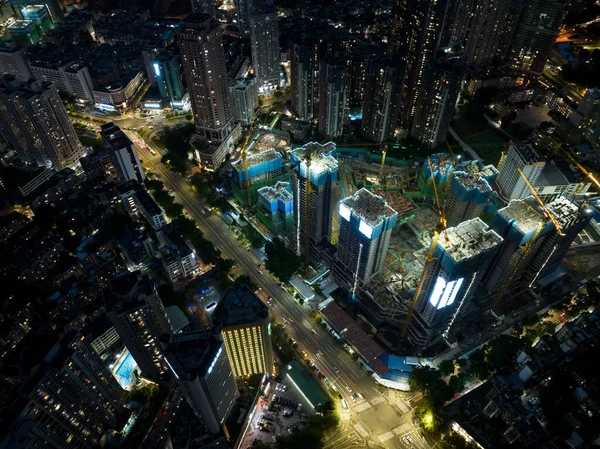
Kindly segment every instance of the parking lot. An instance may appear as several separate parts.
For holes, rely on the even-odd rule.
[[[283,437],[302,429],[307,425],[309,412],[293,387],[272,381],[267,388],[265,396],[259,399],[244,439],[240,447],[244,449],[251,447],[257,439],[269,444],[275,442],[278,437]]]

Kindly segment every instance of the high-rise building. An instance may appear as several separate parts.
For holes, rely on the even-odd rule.
[[[333,272],[336,278],[343,286],[354,294],[358,286],[363,287],[385,270],[385,261],[392,231],[397,219],[397,212],[392,209],[383,198],[372,193],[363,187],[351,196],[344,199],[339,202],[340,227],[337,253],[333,268]]]
[[[370,59],[367,64],[364,87],[363,112],[361,128],[363,135],[369,139],[379,143],[393,138],[396,124],[397,124],[401,105],[400,101],[401,87],[405,71],[396,63],[391,61],[381,61]]]
[[[195,331],[171,335],[165,335],[161,337],[164,356],[192,410],[201,420],[211,433],[216,434],[220,433],[239,395],[232,369],[223,341],[209,331]]]
[[[291,67],[292,101],[292,108],[301,120],[309,120],[313,119],[318,111],[319,85],[319,61],[322,56],[322,44],[320,40],[315,38],[305,38],[293,44],[292,48]]]
[[[314,249],[324,241],[330,241],[331,237],[333,205],[332,200],[332,187],[338,176],[338,163],[335,156],[336,148],[333,142],[322,145],[318,143],[312,142],[289,152],[292,169],[292,193],[294,200],[294,219],[296,227],[296,240],[297,254],[303,249],[313,256]]]
[[[0,42],[0,75],[6,75],[6,74],[14,76],[18,81],[27,82],[32,76],[29,65],[24,56],[25,49],[16,45],[14,42]]]
[[[277,13],[273,7],[267,8],[266,6],[254,12],[249,18],[252,61],[254,68],[254,72],[257,78],[259,89],[265,89],[268,91],[274,89],[280,85],[280,74],[281,70],[280,55],[278,17]]]
[[[434,148],[445,141],[450,123],[454,115],[457,100],[463,76],[463,70],[457,62],[436,60],[427,66],[422,78],[412,126],[411,135],[430,148]]]
[[[221,330],[226,350],[235,377],[246,377],[256,374],[273,375],[273,354],[271,338],[269,329],[270,325],[268,308],[245,284],[235,284],[227,289],[223,297],[215,308],[212,317],[215,327]]]
[[[476,2],[476,0],[449,0],[440,44],[445,47],[451,47],[455,45],[463,45],[469,31]]]
[[[0,81],[0,136],[19,156],[25,162],[53,168],[57,170],[78,165],[80,159],[83,155],[83,148],[55,87],[50,83],[31,80],[25,83],[20,82],[10,75],[6,75]]]
[[[267,226],[272,232],[277,233],[284,231],[291,230],[294,225],[293,214],[293,196],[289,191],[290,183],[278,181],[274,186],[267,186],[260,188],[257,192],[259,208],[257,210],[257,215]]]
[[[235,7],[236,11],[237,24],[239,29],[242,34],[247,35],[249,34],[250,26],[250,16],[253,10],[254,2],[253,0],[234,0]]]
[[[215,0],[191,0],[192,4],[192,12],[196,14],[206,14],[212,17],[215,17],[216,10],[215,9]]]
[[[143,167],[139,158],[136,147],[133,143],[118,126],[111,122],[101,126],[101,136],[104,143],[110,151],[116,168],[118,167],[120,182],[135,181],[142,184],[146,178]]]
[[[390,55],[393,60],[402,60],[406,67],[406,77],[403,85],[402,100],[405,105],[402,112],[402,120],[410,119],[414,114],[416,105],[421,95],[422,77],[429,71],[428,66],[435,57],[440,45],[447,14],[449,0],[396,0],[395,6],[397,13],[392,28]]]
[[[256,108],[258,107],[258,90],[256,77],[251,75],[245,78],[239,79],[235,79],[230,82],[230,89],[233,99],[235,114],[235,119],[244,125],[248,125],[252,122]]]
[[[501,56],[499,53],[500,44],[505,32],[507,24],[507,16],[510,3],[505,0],[481,0],[476,3],[466,43],[463,57],[465,62],[469,64],[483,66],[491,64],[495,57]]]
[[[230,134],[233,126],[234,109],[229,90],[229,83],[222,37],[220,26],[214,17],[204,14],[192,14],[186,18],[178,34],[184,72],[197,132],[206,139],[222,141]]]
[[[569,0],[524,0],[521,16],[513,37],[508,62],[512,68],[539,75],[542,73],[564,21],[569,3]]]
[[[3,442],[3,447],[11,448],[16,447],[73,447],[91,449],[99,446],[106,433],[112,429],[117,429],[126,411],[122,402],[125,398],[125,392],[119,385],[100,356],[92,348],[90,342],[84,335],[68,331],[46,356],[29,382],[25,383],[20,392],[21,396],[26,402],[17,419]]]
[[[162,303],[149,276],[138,271],[134,272],[122,273],[109,281],[108,286],[103,292],[103,300],[107,315],[124,343],[144,375],[155,379],[161,377],[166,370],[158,339],[163,334],[170,334],[172,331]]]
[[[348,123],[349,117],[349,104],[350,74],[344,60],[337,56],[329,54],[320,62],[319,89],[319,107],[318,126],[319,132],[327,138],[340,137],[344,131],[344,126]]]
[[[434,250],[433,258],[424,268],[424,281],[417,297],[413,315],[408,327],[408,337],[416,347],[423,349],[450,334],[455,319],[466,309],[490,263],[494,258],[502,242],[502,238],[479,218],[475,218],[443,231]]]
[[[499,210],[491,227],[505,239],[494,262],[486,273],[481,283],[482,297],[489,301],[493,300],[497,302],[502,299],[508,299],[526,291],[531,288],[546,275],[550,273],[560,265],[578,234],[589,224],[590,217],[587,211],[565,197],[557,197],[546,205],[547,209],[555,218],[561,227],[561,232],[557,232],[556,227],[532,196],[521,200],[513,200],[504,208]]]
[[[181,64],[178,56],[172,54],[164,53],[158,55],[151,60],[152,70],[152,77],[155,81],[161,98],[168,100],[173,109],[180,108],[183,106],[182,100],[185,93],[182,76],[180,68]]]
[[[546,164],[543,158],[538,155],[531,145],[527,144],[518,146],[511,142],[508,152],[505,157],[496,182],[502,194],[508,199],[524,198],[531,195],[531,191],[517,169],[521,169],[532,185],[536,184]]]
[[[479,217],[482,213],[488,203],[492,194],[492,187],[498,174],[497,169],[492,165],[484,166],[480,160],[464,162],[455,167],[450,183],[450,190],[446,199],[444,207],[444,214],[447,220],[447,227],[453,227],[464,221]]]
[[[590,88],[587,91],[579,105],[577,111],[582,117],[579,127],[583,129],[586,136],[594,146],[600,144],[600,88]]]

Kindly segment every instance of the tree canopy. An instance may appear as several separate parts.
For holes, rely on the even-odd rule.
[[[301,258],[286,248],[284,243],[280,239],[276,239],[272,242],[268,242],[265,246],[266,257],[266,268],[281,281],[287,282],[294,273],[300,268],[301,262]]]

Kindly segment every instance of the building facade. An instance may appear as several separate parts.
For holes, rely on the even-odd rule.
[[[483,0],[476,2],[464,51],[464,61],[469,64],[483,66],[491,64],[499,54],[500,42],[503,36],[506,25],[508,10],[510,2],[503,0]],[[462,14],[468,17],[463,10]]]
[[[166,53],[159,55],[152,59],[151,64],[152,65],[153,77],[155,81],[160,95],[162,99],[167,99],[173,109],[181,108],[184,105],[182,101],[185,93],[182,76],[180,68],[181,64],[178,56]]]
[[[350,74],[344,61],[332,55],[328,55],[324,60],[320,61],[319,90],[319,105],[318,128],[319,132],[326,138],[330,138],[339,137],[343,135],[345,125],[349,122],[349,118]]]
[[[321,42],[317,39],[304,38],[292,45],[291,69],[292,97],[292,109],[297,113],[299,120],[310,120],[314,118],[318,112],[319,96],[319,61],[322,56]]]
[[[258,91],[257,80],[255,76],[250,76],[240,79],[235,79],[230,82],[230,90],[233,100],[235,113],[234,115],[236,120],[243,125],[248,126],[252,122],[255,111],[258,106]]]
[[[264,7],[254,12],[250,17],[249,24],[252,57],[252,61],[259,88],[268,91],[270,91],[280,86],[281,71],[278,18],[277,12],[272,8]]]
[[[120,182],[135,181],[143,185],[146,178],[145,173],[136,148],[133,143],[118,126],[111,122],[107,124],[101,125],[101,138],[111,153],[112,158],[119,173]]]
[[[502,194],[508,199],[524,198],[531,195],[531,190],[516,169],[521,169],[531,184],[535,186],[546,164],[546,163],[538,154],[531,145],[516,145],[511,142],[498,176],[496,182]]]

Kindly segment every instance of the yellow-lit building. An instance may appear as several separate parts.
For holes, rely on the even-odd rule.
[[[246,285],[236,284],[227,290],[213,313],[214,324],[220,328],[227,352],[235,377],[246,377],[256,374],[273,374],[273,354],[270,333],[270,325],[268,308]]]

